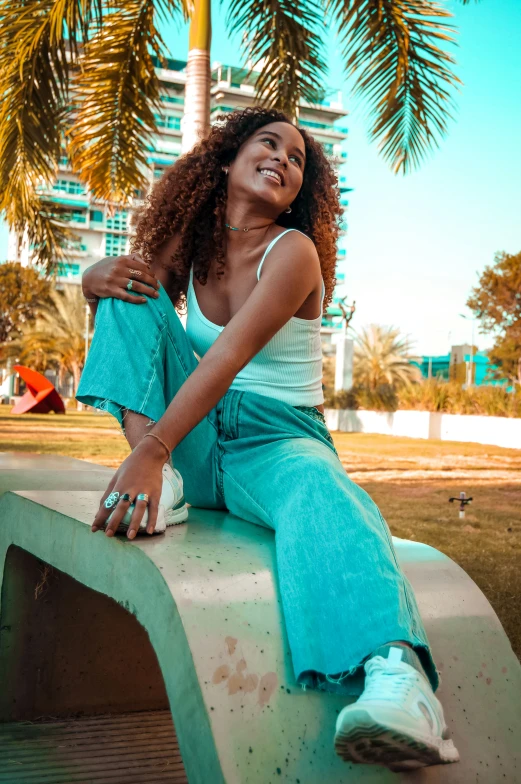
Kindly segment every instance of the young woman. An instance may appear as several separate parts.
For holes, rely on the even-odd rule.
[[[275,530],[278,576],[296,680],[301,686],[361,697],[341,711],[336,724],[335,749],[343,759],[404,770],[459,759],[448,735],[442,708],[434,693],[439,680],[410,584],[399,569],[387,525],[370,497],[348,478],[337,455],[323,415],[321,315],[333,292],[340,207],[335,175],[317,142],[278,112],[257,108],[231,114],[188,154],[179,159],[154,186],[138,216],[132,256],[102,260],[84,274],[84,295],[97,305],[95,334],[77,398],[82,402],[108,410],[123,424],[132,452],[120,467],[103,498],[92,527],[109,535],[126,528],[128,537],[186,518],[181,477],[187,501],[194,506],[226,509],[250,522]],[[174,308],[187,302],[186,333]]]

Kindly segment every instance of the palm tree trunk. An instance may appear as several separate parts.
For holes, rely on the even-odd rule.
[[[182,153],[188,152],[208,131],[210,126],[210,86],[211,82],[210,61],[211,31],[211,0],[195,0],[193,13],[191,18],[189,40],[189,51],[186,72],[185,103],[184,116],[182,122]]]

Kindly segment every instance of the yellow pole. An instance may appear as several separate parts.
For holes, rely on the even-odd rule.
[[[211,32],[211,0],[194,0],[194,5],[190,23],[189,42],[189,52],[186,70],[185,104],[184,115],[182,123],[182,151],[187,152],[195,145],[200,138],[206,135],[210,127],[210,87],[211,83],[210,62]]]
[[[195,0],[193,13],[191,18],[189,36],[189,50],[196,49],[201,49],[209,52],[211,44],[211,0]]]

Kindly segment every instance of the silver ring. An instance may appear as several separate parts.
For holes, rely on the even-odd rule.
[[[149,499],[149,498],[148,494],[144,493],[140,493],[136,496],[136,500],[139,501],[145,501],[148,505]]]
[[[142,276],[142,272],[141,271],[129,268],[128,271],[130,275],[141,276]]]
[[[104,505],[106,509],[110,509],[114,507],[118,502],[120,495],[120,493],[116,491],[117,492],[112,492],[107,498],[104,503]]]
[[[119,497],[119,502],[123,501],[127,502],[131,502],[131,498],[129,493],[125,493]]]
[[[132,291],[133,284],[133,280],[131,279],[130,279],[126,287],[128,291]]]

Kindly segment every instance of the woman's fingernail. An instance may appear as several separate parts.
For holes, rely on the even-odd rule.
[[[127,535],[129,539],[131,539],[135,538],[136,532],[133,530],[129,530]]]

